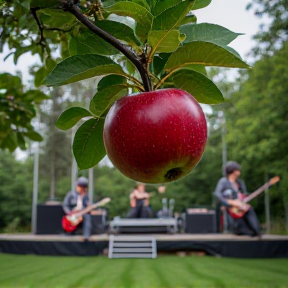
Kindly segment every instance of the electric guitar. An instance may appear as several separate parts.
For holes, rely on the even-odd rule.
[[[93,204],[78,212],[71,214],[63,216],[62,221],[62,225],[63,229],[67,232],[71,232],[75,231],[77,227],[83,220],[83,215],[98,207],[106,205],[107,203],[111,201],[111,199],[107,197],[98,202]]]
[[[266,183],[248,196],[243,193],[239,193],[238,200],[239,201],[244,204],[248,203],[250,201],[256,197],[272,185],[276,183],[280,180],[280,176],[276,176],[272,178]],[[232,207],[228,208],[228,213],[234,218],[239,218],[243,217],[250,207],[250,205],[245,205],[245,209],[241,209],[237,207]]]

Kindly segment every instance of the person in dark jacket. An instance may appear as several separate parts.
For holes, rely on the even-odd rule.
[[[90,205],[89,198],[87,193],[88,185],[89,182],[87,178],[83,177],[79,177],[76,184],[76,191],[71,191],[67,193],[64,199],[62,206],[65,213],[68,214],[74,213],[82,210],[88,206]],[[83,218],[82,226],[84,241],[88,241],[90,236],[91,236],[91,217],[90,213],[87,213],[83,215]]]
[[[248,211],[240,218],[231,218],[228,212],[228,216],[232,227],[233,232],[237,235],[261,236],[260,225],[256,214],[252,206],[243,202],[239,200],[240,193],[244,194],[248,194],[244,181],[240,180],[239,177],[241,173],[241,167],[238,163],[234,161],[229,161],[225,166],[225,172],[226,176],[221,178],[218,182],[215,190],[213,194],[217,198],[221,205],[227,208],[236,207],[243,211]]]

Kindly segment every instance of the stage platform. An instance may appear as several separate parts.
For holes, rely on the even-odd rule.
[[[263,235],[262,239],[254,238],[246,236],[238,236],[231,234],[149,234],[156,239],[158,254],[164,253],[183,252],[203,252],[207,255],[222,257],[251,258],[288,258],[288,236],[274,235]],[[51,235],[17,234],[0,234],[0,253],[21,254],[26,254],[60,256],[93,256],[107,254],[109,238],[109,234],[93,235],[89,242],[83,242],[81,236]],[[138,235],[120,235],[116,237],[134,237]]]
[[[110,233],[116,234],[123,233],[151,233],[176,233],[177,229],[177,219],[173,218],[158,218],[152,219],[154,218],[148,219],[129,219],[125,218],[115,217],[110,223],[109,228],[110,226]]]

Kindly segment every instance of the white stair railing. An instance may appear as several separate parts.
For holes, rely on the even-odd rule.
[[[109,235],[109,248],[108,257],[111,258],[149,258],[153,259],[157,258],[157,249],[156,238],[149,236],[121,236]]]

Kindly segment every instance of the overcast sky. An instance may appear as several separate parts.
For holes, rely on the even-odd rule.
[[[249,10],[248,12],[246,9],[247,4],[251,2],[250,0],[212,0],[212,2],[210,5],[203,9],[195,11],[197,17],[198,23],[206,22],[220,25],[234,32],[245,34],[237,37],[230,45],[233,48],[240,54],[243,59],[248,60],[247,54],[255,44],[252,38],[259,30],[260,24],[264,22],[269,23],[267,18],[260,19],[254,15],[253,11]]]
[[[255,45],[252,40],[252,36],[259,30],[259,26],[262,21],[255,17],[252,11],[246,11],[245,9],[250,0],[212,0],[212,3],[206,8],[196,11],[196,15],[199,23],[206,22],[220,25],[234,32],[240,33],[244,33],[245,35],[239,37],[230,44],[243,58],[249,62],[253,59],[247,59],[247,54],[251,49]],[[16,66],[13,64],[13,57],[9,57],[4,63],[3,59],[8,53],[7,47],[0,56],[0,72],[8,72],[15,74],[15,70],[22,70],[24,81],[26,82],[29,77],[28,72],[28,68],[39,59],[27,53],[20,57]]]

